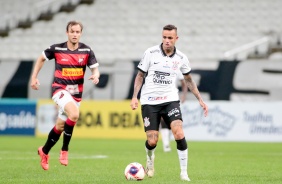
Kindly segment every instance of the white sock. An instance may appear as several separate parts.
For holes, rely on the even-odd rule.
[[[166,128],[161,128],[160,131],[162,137],[163,147],[164,149],[168,147],[170,147],[170,139],[169,134],[170,136],[169,132],[170,134],[170,130]]]
[[[187,170],[188,166],[188,147],[187,149],[182,151],[183,150],[177,150],[180,164],[181,173],[186,173],[188,174]]]
[[[155,154],[154,156],[155,148],[151,150],[148,150],[146,146],[145,145],[146,155],[147,153],[147,158],[151,159],[149,160],[154,159],[154,158]]]

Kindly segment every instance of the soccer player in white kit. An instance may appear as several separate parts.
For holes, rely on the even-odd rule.
[[[188,58],[183,53],[176,49],[175,44],[178,39],[177,32],[177,28],[173,25],[167,25],[163,27],[162,36],[162,44],[151,47],[146,50],[137,68],[139,70],[136,76],[134,86],[134,91],[130,105],[133,111],[138,108],[138,101],[137,96],[142,86],[140,100],[142,113],[142,117],[144,122],[144,127],[147,137],[145,144],[145,148],[147,156],[146,171],[148,177],[153,177],[154,173],[154,167],[155,149],[158,141],[159,127],[161,116],[166,123],[170,126],[176,142],[179,161],[181,170],[180,175],[180,180],[190,181],[187,170],[188,166],[188,148],[182,127],[182,117],[180,107],[178,91],[175,84],[178,70],[180,70],[182,73],[189,89],[195,96],[198,100],[200,105],[203,109],[205,117],[208,113],[208,107],[204,102],[197,87],[190,74],[191,70]],[[143,80],[145,77],[145,82],[143,85]]]

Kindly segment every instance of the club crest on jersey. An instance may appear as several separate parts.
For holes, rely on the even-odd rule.
[[[78,62],[80,63],[83,62],[84,58],[78,58]]]
[[[150,125],[150,122],[148,117],[145,117],[144,120],[144,126],[147,127]]]
[[[178,69],[179,61],[173,61],[173,65],[172,68],[173,70],[177,70]]]

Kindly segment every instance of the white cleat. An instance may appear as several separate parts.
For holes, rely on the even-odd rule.
[[[146,169],[146,173],[148,177],[153,177],[154,175],[154,156],[151,157],[151,160],[147,155]]]
[[[187,174],[180,174],[180,176],[181,180],[186,181],[191,181]]]
[[[164,146],[164,152],[171,152],[171,150],[170,146],[166,146],[165,148]]]

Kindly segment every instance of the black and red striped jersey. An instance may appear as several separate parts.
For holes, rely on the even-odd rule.
[[[82,97],[83,90],[84,76],[87,65],[90,68],[94,68],[99,66],[96,59],[95,55],[92,49],[88,46],[80,42],[77,49],[73,51],[67,48],[67,42],[63,42],[65,43],[54,44],[42,52],[46,60],[55,59],[55,67],[54,80],[52,86],[52,91],[53,95],[60,90],[64,89],[70,92],[70,93],[76,101],[80,102]]]

